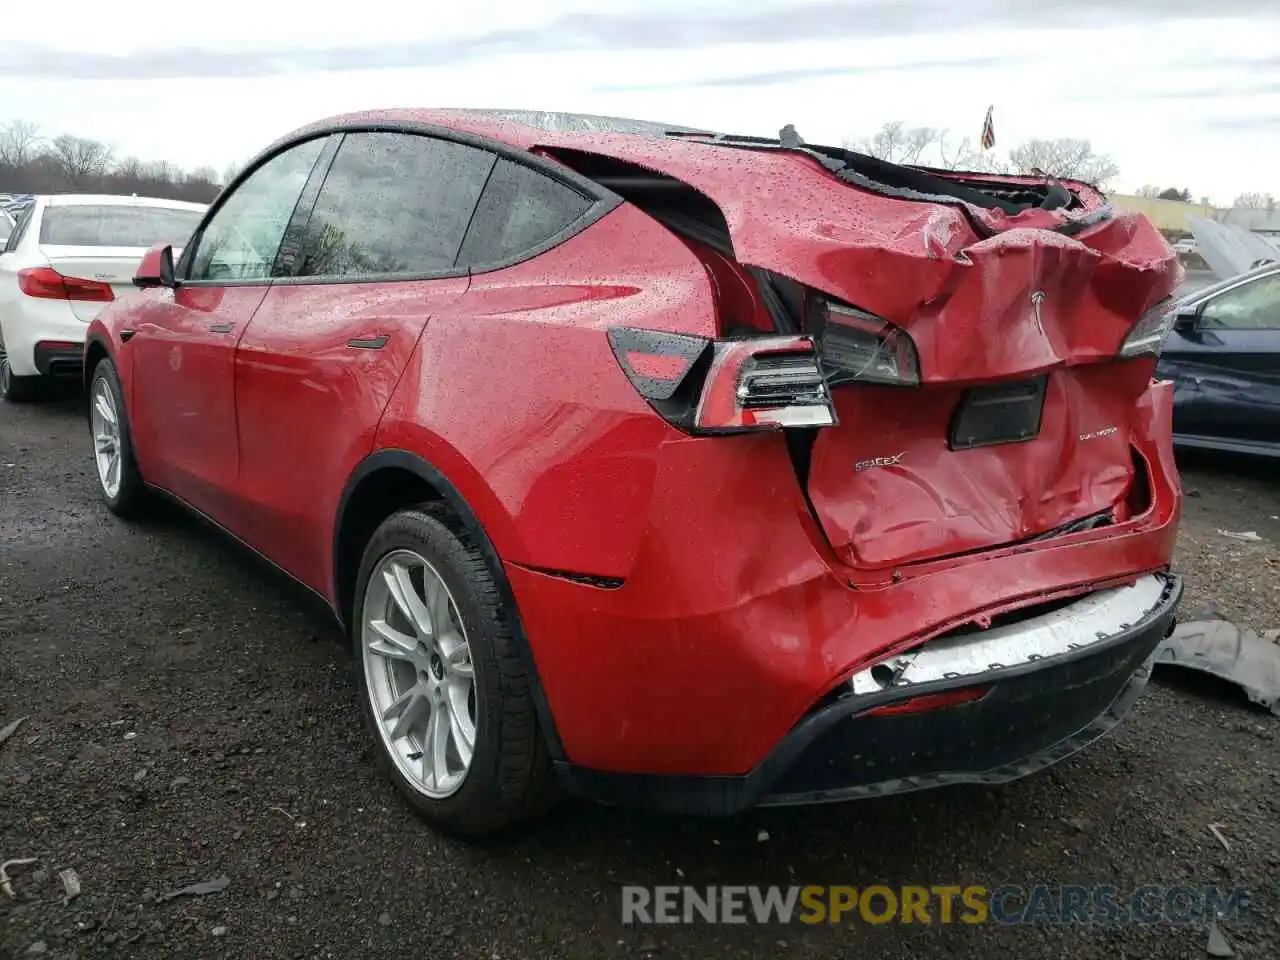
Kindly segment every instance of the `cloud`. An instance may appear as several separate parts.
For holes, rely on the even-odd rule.
[[[756,72],[672,82],[604,85],[593,87],[593,91],[606,93],[641,91],[675,90],[693,88],[778,86],[801,81],[846,76],[861,76],[896,72],[939,69],[956,70],[990,68],[1018,62],[1019,58],[979,57],[967,60],[906,61],[889,65],[880,65],[868,67],[840,66],[786,69]]]
[[[1270,133],[1280,127],[1280,114],[1276,113],[1233,117],[1215,117],[1207,118],[1201,121],[1201,126],[1224,131],[1239,132],[1248,132],[1259,131]]]
[[[955,32],[957,53],[980,48],[984,31],[1025,28],[1045,31],[1079,27],[1109,27],[1176,20],[1275,15],[1266,0],[1070,0],[989,0],[980,4],[940,0],[856,0],[784,3],[741,0],[731,7],[655,9],[645,13],[566,12],[537,26],[504,27],[473,35],[303,50],[283,44],[257,50],[235,50],[196,46],[139,49],[118,56],[93,50],[69,51],[16,40],[0,46],[0,76],[42,77],[70,79],[146,79],[216,77],[259,77],[307,71],[342,71],[443,66],[503,55],[598,51],[689,50],[727,44],[783,44],[804,41],[848,40],[856,57],[857,44],[884,38]],[[1046,51],[1061,55],[1064,50],[1046,45]],[[779,70],[806,70],[780,66]]]

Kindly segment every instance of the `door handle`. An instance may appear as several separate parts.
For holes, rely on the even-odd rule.
[[[210,331],[214,333],[231,333],[234,329],[234,323],[223,323],[221,324],[215,324],[211,326]]]
[[[368,338],[354,338],[347,341],[348,347],[363,349],[380,349],[387,343],[388,337],[385,335]]]

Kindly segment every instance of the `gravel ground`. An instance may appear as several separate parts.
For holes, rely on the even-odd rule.
[[[993,955],[1088,958],[1204,957],[1207,937],[1204,925],[871,926],[860,920],[838,925],[623,927],[620,918],[621,884],[1069,884],[1244,886],[1252,896],[1245,916],[1222,925],[1238,956],[1280,957],[1280,759],[1276,721],[1224,687],[1161,680],[1112,737],[1048,772],[1000,789],[958,789],[842,806],[762,813],[716,822],[667,819],[572,804],[500,845],[472,847],[439,839],[412,817],[371,765],[346,652],[325,610],[237,547],[175,510],[140,528],[117,522],[99,504],[77,401],[0,409],[0,726],[29,713],[27,723],[0,750],[0,859],[38,856],[40,873],[18,867],[14,901],[0,895],[0,957],[353,958],[420,955],[434,958],[811,957],[866,955],[919,958]],[[1259,630],[1280,626],[1280,472],[1273,468],[1203,459],[1183,465],[1189,496],[1177,564],[1190,580],[1183,616],[1208,607]],[[218,895],[157,900],[166,890],[225,876],[230,882]],[[84,892],[64,906],[56,871],[75,869]],[[1217,529],[1260,533],[1261,545],[1227,540]],[[1207,828],[1220,823],[1229,851]]]

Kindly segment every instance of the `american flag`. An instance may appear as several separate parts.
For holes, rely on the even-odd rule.
[[[988,150],[993,148],[995,144],[995,137],[993,123],[993,106],[989,106],[984,122],[981,135],[981,146],[983,150]]]

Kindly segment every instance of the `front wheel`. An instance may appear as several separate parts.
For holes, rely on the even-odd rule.
[[[358,579],[352,631],[366,717],[374,733],[379,759],[417,814],[445,833],[471,838],[494,833],[544,810],[551,799],[550,764],[537,721],[531,680],[518,652],[512,621],[480,552],[441,506],[429,503],[395,513],[378,528],[366,548]]]
[[[142,513],[147,503],[147,491],[133,454],[131,439],[119,377],[112,362],[105,358],[94,368],[89,387],[89,417],[99,489],[108,509],[119,516],[134,517]]]

